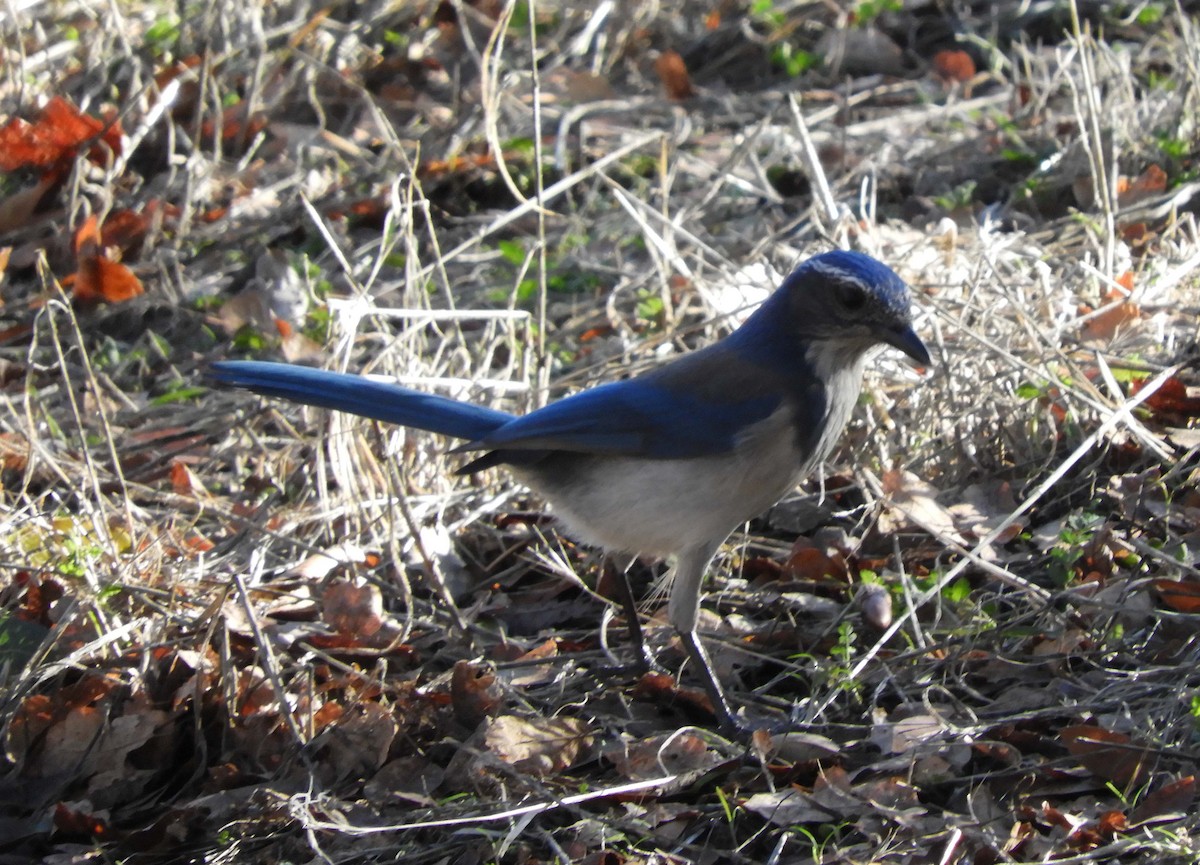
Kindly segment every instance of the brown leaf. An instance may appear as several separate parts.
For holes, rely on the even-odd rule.
[[[1144,401],[1143,405],[1150,408],[1156,413],[1190,417],[1200,416],[1200,395],[1193,395],[1185,383],[1175,375],[1165,381],[1162,386]],[[1138,393],[1145,384],[1145,379],[1134,383],[1132,394]]]
[[[433,795],[444,779],[445,769],[421,755],[410,755],[393,760],[382,767],[366,784],[363,791],[367,798],[377,803],[397,800],[425,807],[437,805]]]
[[[28,459],[30,452],[30,443],[25,436],[10,432],[0,432],[0,465],[5,471],[24,472],[28,464]]]
[[[931,65],[936,75],[946,81],[965,83],[976,75],[976,67],[969,53],[962,50],[942,50],[935,54]]]
[[[950,506],[948,510],[960,532],[970,538],[981,539],[1007,518],[1017,507],[1011,484],[1007,481],[996,481],[971,485],[964,489],[960,495],[961,500]],[[1016,519],[993,543],[1000,545],[1009,542],[1025,529],[1027,522],[1024,517]]]
[[[1166,784],[1145,796],[1137,807],[1129,814],[1128,821],[1131,826],[1176,819],[1193,813],[1193,804],[1196,798],[1196,779],[1194,775],[1189,775]]]
[[[520,771],[544,778],[553,776],[577,762],[584,750],[591,747],[592,739],[588,726],[583,720],[569,717],[542,718],[538,717],[521,718],[507,714],[490,720],[484,736],[484,746],[497,757]]]
[[[1150,768],[1147,764],[1148,750],[1133,743],[1129,736],[1094,725],[1081,724],[1066,727],[1059,732],[1060,739],[1064,742],[1068,750],[1087,770],[1100,779],[1112,782],[1122,787],[1135,786],[1143,782]]]
[[[83,304],[104,301],[112,303],[126,301],[143,293],[144,289],[139,279],[124,265],[106,258],[102,247],[98,217],[92,213],[78,229],[75,238],[75,246],[78,271],[63,281],[73,286],[75,299]]]
[[[382,625],[383,605],[382,594],[377,586],[369,582],[353,582],[349,580],[337,580],[327,587],[322,596],[324,621],[340,634],[345,636],[368,637],[378,632]]]
[[[456,719],[465,727],[474,728],[486,718],[498,713],[503,703],[503,692],[496,675],[490,667],[476,665],[464,659],[456,662],[452,672],[450,692],[452,704]]]
[[[1083,324],[1082,335],[1085,339],[1108,341],[1114,338],[1118,331],[1141,318],[1141,313],[1138,305],[1128,300],[1126,294],[1114,288],[1106,296],[1107,303],[1101,312],[1087,319]]]
[[[354,543],[346,542],[327,547],[324,551],[310,555],[288,572],[288,576],[315,582],[323,580],[338,567],[365,563],[368,555]]]
[[[192,472],[183,461],[176,459],[171,462],[170,475],[172,488],[175,493],[182,496],[191,496],[198,490],[204,489]]]
[[[629,780],[646,780],[670,774],[680,774],[707,770],[724,759],[720,753],[711,748],[703,737],[680,732],[634,741],[623,741],[605,750],[603,757],[613,764],[619,774]]]
[[[716,713],[711,701],[703,689],[679,686],[675,679],[668,674],[649,672],[640,677],[633,690],[633,696],[637,699],[649,702],[667,703],[682,702],[690,705],[710,715]]]
[[[947,536],[958,539],[958,535],[954,520],[947,509],[937,502],[939,490],[913,473],[905,471],[890,470],[883,474],[881,481],[889,506],[879,521],[880,530],[888,534],[904,530],[913,524],[936,536]]]
[[[101,232],[101,247],[106,248],[115,248],[120,249],[123,257],[134,255],[141,247],[150,226],[150,220],[147,215],[127,209],[111,211],[107,216]],[[151,211],[156,202],[147,203],[146,210]]]
[[[758,793],[748,798],[742,805],[745,810],[777,826],[789,827],[804,824],[828,824],[836,822],[840,815],[838,811],[817,800],[812,794],[797,788],[792,788],[773,792]]]
[[[680,101],[692,98],[695,94],[685,62],[679,53],[673,50],[668,50],[661,53],[655,62],[655,69],[665,88],[668,98],[676,101]]]
[[[764,730],[755,730],[755,746],[765,759],[780,760],[792,763],[799,763],[832,757],[840,752],[841,746],[833,740],[821,735],[796,731],[772,734]]]
[[[390,710],[375,702],[359,702],[323,732],[321,740],[323,745],[320,761],[329,766],[341,777],[348,777],[374,774],[385,762],[390,751],[391,745],[399,730],[397,720]]]
[[[109,830],[106,821],[90,811],[84,810],[83,803],[66,803],[60,802],[56,804],[54,816],[54,827],[56,832],[68,836],[81,836],[93,841],[102,841],[109,837]]]
[[[788,559],[783,566],[783,572],[788,578],[814,582],[820,582],[832,577],[842,580],[847,579],[848,571],[844,558],[835,551],[833,556],[826,550],[818,548],[814,542],[807,537],[801,536],[794,543]]]
[[[1200,582],[1175,580],[1164,578],[1160,578],[1153,581],[1154,588],[1158,591],[1163,603],[1168,607],[1178,612],[1189,614],[1200,613]]]
[[[1157,165],[1151,164],[1138,177],[1131,180],[1121,178],[1118,185],[1118,204],[1122,209],[1161,194],[1166,191],[1168,179],[1166,172]]]
[[[532,685],[544,684],[553,680],[557,674],[557,666],[550,663],[516,667],[508,680],[510,685],[517,687],[526,687]],[[540,660],[551,660],[557,658],[559,651],[558,640],[551,638],[513,660],[518,663],[527,663]]]

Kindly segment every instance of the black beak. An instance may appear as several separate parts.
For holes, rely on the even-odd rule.
[[[926,347],[910,326],[906,325],[895,329],[888,329],[881,332],[880,337],[883,342],[900,350],[921,366],[932,366],[931,358]]]

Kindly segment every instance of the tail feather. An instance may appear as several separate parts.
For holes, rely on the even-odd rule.
[[[480,439],[512,420],[514,416],[507,413],[358,376],[286,364],[254,361],[224,361],[213,364],[207,372],[209,378],[220,383],[244,388],[262,395],[280,397],[304,404],[341,411],[385,422],[416,428],[470,441]]]

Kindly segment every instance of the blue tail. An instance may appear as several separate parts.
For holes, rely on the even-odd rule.
[[[220,383],[241,387],[263,395],[280,397],[304,404],[336,410],[470,441],[478,440],[514,419],[513,415],[487,408],[353,375],[279,363],[251,361],[225,361],[213,364],[208,371],[208,377]]]

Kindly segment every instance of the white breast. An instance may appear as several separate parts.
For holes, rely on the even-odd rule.
[[[736,526],[769,508],[795,484],[806,467],[798,449],[790,410],[782,409],[747,430],[730,456],[675,460],[659,460],[630,457],[581,456],[570,461],[569,469],[553,473],[541,470],[516,470],[522,480],[545,497],[576,537],[607,549],[662,556],[725,538]]]
[[[826,341],[817,341],[808,349],[807,358],[817,378],[825,382],[828,405],[824,427],[805,468],[806,472],[812,471],[829,456],[841,435],[852,413],[861,391],[866,355],[862,347]]]

